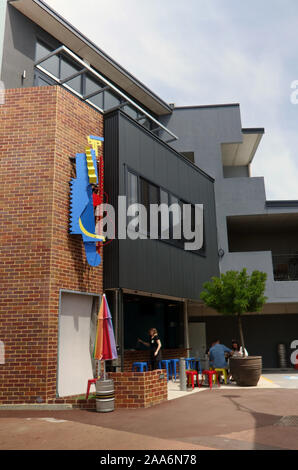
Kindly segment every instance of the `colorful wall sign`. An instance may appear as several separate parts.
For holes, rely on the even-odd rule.
[[[98,190],[98,186],[103,187],[102,175],[98,175],[97,165],[98,149],[102,144],[103,138],[94,136],[88,136],[88,142],[90,146],[86,148],[85,153],[80,153],[76,154],[76,178],[72,178],[70,183],[71,187],[70,204],[70,233],[82,235],[87,260],[89,264],[94,267],[101,263],[101,258],[97,250],[97,242],[105,242],[105,238],[95,233],[95,217],[93,195]]]

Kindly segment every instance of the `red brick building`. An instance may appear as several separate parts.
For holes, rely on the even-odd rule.
[[[69,236],[69,180],[75,173],[70,158],[85,148],[87,135],[103,135],[103,120],[102,115],[60,87],[35,88],[7,90],[5,104],[0,107],[0,181],[1,201],[0,224],[1,241],[0,336],[5,345],[5,365],[1,365],[0,404],[11,403],[36,402],[38,396],[45,401],[56,397],[57,373],[59,304],[61,291],[68,291],[101,295],[103,291],[103,262],[97,269],[87,265],[81,236]]]

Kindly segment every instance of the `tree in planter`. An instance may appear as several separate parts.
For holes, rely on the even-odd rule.
[[[266,284],[267,274],[256,270],[249,276],[245,267],[242,271],[228,271],[219,277],[213,277],[211,282],[207,282],[203,285],[204,291],[202,291],[200,297],[208,307],[212,308],[223,315],[230,315],[237,316],[241,347],[242,345],[243,356],[245,356],[245,345],[241,318],[242,314],[250,312],[257,312],[261,310],[267,299],[264,295]]]

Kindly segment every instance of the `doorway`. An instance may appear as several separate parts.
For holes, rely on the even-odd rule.
[[[90,326],[94,324],[94,315],[98,306],[98,298],[91,295],[79,294],[75,293],[61,292],[59,319],[58,367],[57,382],[57,395],[60,397],[79,395],[85,393],[87,381],[93,377],[93,370],[91,348],[92,338],[94,335],[94,327]]]
[[[206,346],[206,323],[200,322],[189,322],[189,345],[191,349],[190,356],[199,357],[204,360],[207,347]]]

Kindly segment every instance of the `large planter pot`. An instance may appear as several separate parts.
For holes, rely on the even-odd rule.
[[[230,358],[230,370],[233,378],[239,386],[255,386],[258,384],[262,371],[262,356],[248,356],[246,357],[240,357]]]

